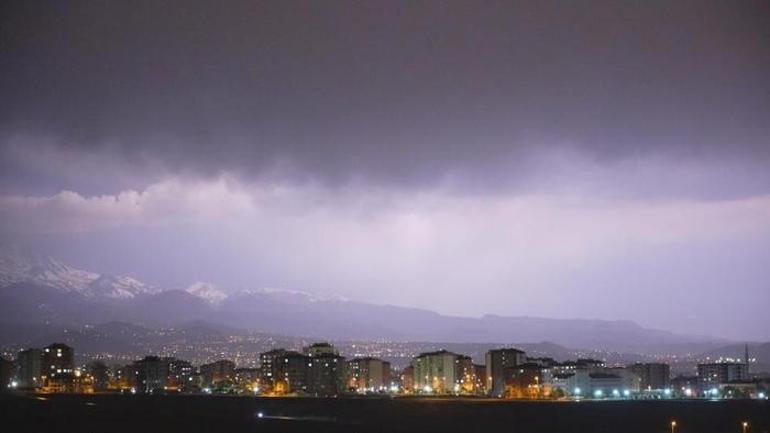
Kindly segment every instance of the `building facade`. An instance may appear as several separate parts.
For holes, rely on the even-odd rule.
[[[488,351],[485,358],[487,390],[490,395],[499,397],[505,395],[506,376],[510,376],[510,370],[526,362],[526,356],[525,352],[514,348],[503,348]]]
[[[42,368],[42,352],[40,349],[30,348],[19,353],[16,360],[17,376],[17,387],[24,389],[31,389],[43,387]]]
[[[746,368],[746,364],[740,363],[734,363],[725,362],[721,363],[714,363],[698,364],[697,369],[700,388],[705,391],[719,388],[720,384],[743,381],[748,379]]]
[[[628,367],[628,369],[640,378],[640,390],[660,390],[669,389],[671,385],[670,380],[670,368],[668,364],[660,363],[637,363]]]
[[[234,381],[235,369],[235,362],[228,360],[219,360],[212,363],[201,365],[200,370],[202,378],[202,383],[204,387],[208,387],[214,385],[227,381],[231,382]]]
[[[355,358],[347,362],[347,376],[346,385],[349,390],[360,392],[377,392],[387,390],[390,386],[390,363],[376,358],[367,357]]]
[[[414,387],[417,392],[440,394],[458,393],[462,384],[462,375],[459,355],[445,350],[422,353],[413,360],[412,365],[414,368]]]
[[[44,348],[42,352],[42,368],[43,386],[50,392],[72,392],[74,384],[74,350],[65,344],[55,343]]]

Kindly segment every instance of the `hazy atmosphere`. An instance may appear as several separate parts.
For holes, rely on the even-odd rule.
[[[0,8],[0,239],[3,248],[34,251],[94,272],[127,275],[162,289],[183,289],[202,281],[229,291],[257,288],[283,288],[371,303],[423,308],[446,314],[474,317],[490,314],[555,318],[629,319],[650,328],[738,339],[770,339],[770,55],[770,2],[598,2],[590,9],[564,2],[364,2],[111,2],[53,2],[6,2]]]

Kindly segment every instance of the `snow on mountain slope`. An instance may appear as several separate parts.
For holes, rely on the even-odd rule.
[[[192,295],[202,299],[210,304],[214,305],[218,304],[227,298],[227,294],[216,286],[210,283],[200,282],[196,282],[186,289],[186,292]]]
[[[23,254],[14,249],[0,251],[0,287],[18,283],[29,283],[51,287],[69,293],[77,293],[89,298],[100,297],[124,299],[131,298],[139,294],[158,293],[158,289],[129,277],[104,275],[72,267],[50,257],[33,254]]]
[[[238,293],[245,295],[267,296],[279,299],[293,299],[311,303],[331,301],[346,302],[347,299],[338,295],[321,295],[298,290],[264,287],[266,288],[249,289],[243,290]]]

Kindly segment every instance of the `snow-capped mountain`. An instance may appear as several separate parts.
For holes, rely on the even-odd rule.
[[[294,299],[312,303],[319,302],[335,301],[340,302],[348,302],[347,298],[337,295],[321,295],[298,290],[279,288],[264,287],[266,288],[249,289],[243,290],[237,293],[244,295],[251,295],[271,297],[279,299]]]
[[[303,291],[279,288],[257,288],[255,289],[249,289],[232,292],[234,297],[255,297],[268,298],[285,302],[305,302],[310,303],[330,301],[346,302],[345,298],[336,295],[328,296],[323,296]],[[196,282],[186,289],[186,292],[203,300],[212,305],[218,305],[232,296],[212,283],[202,282]]]
[[[50,257],[34,254],[23,254],[16,250],[9,251],[0,251],[0,287],[21,283],[27,283],[50,287],[69,293],[77,293],[88,298],[103,297],[107,298],[124,299],[132,298],[140,294],[157,294],[160,290],[129,277],[121,276],[104,275],[72,267]]]
[[[220,303],[228,297],[227,293],[226,293],[216,286],[210,283],[202,282],[196,282],[187,288],[186,292],[203,300],[210,304],[216,305]]]

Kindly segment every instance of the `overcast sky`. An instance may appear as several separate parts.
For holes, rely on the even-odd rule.
[[[201,280],[228,289],[283,287],[378,303],[422,307],[457,315],[497,314],[619,319],[676,331],[740,338],[770,339],[767,313],[770,297],[770,5],[767,1],[420,2],[198,1],[160,2],[4,2],[0,12],[0,241],[46,251],[72,264],[96,271],[131,275],[158,286],[179,289]]]

